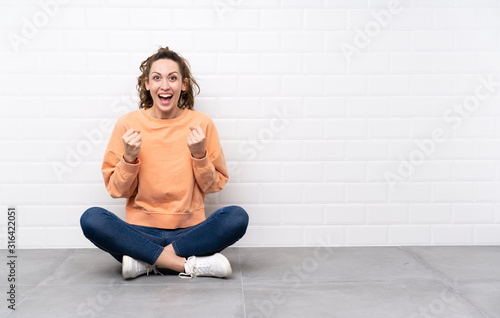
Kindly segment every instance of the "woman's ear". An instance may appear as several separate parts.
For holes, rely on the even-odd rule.
[[[187,90],[187,86],[189,82],[189,79],[187,78],[186,77],[183,81],[181,89],[182,91],[186,91]]]

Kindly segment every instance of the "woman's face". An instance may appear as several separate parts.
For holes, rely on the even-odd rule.
[[[155,108],[164,114],[171,114],[175,116],[178,109],[178,102],[182,91],[186,90],[187,86],[187,79],[183,82],[180,70],[177,62],[169,59],[161,59],[154,62],[151,66],[149,77],[145,84],[146,84],[146,88],[150,93],[154,103],[153,108]]]

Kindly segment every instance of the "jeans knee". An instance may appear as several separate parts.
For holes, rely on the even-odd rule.
[[[80,225],[82,229],[85,234],[90,230],[94,228],[95,226],[99,224],[100,223],[95,221],[99,216],[105,210],[99,207],[91,207],[84,212],[80,218]]]
[[[234,222],[236,229],[241,235],[242,236],[244,235],[248,226],[249,221],[249,217],[247,212],[242,208],[238,206],[231,206],[232,211],[232,217],[233,217],[235,221]]]

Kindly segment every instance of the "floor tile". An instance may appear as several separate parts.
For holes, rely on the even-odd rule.
[[[245,286],[244,290],[247,317],[325,317],[348,318],[363,318],[442,317],[465,318],[487,318],[473,306],[456,295],[441,283],[430,281],[416,281],[403,283],[373,282],[330,283],[315,285],[261,284]]]
[[[212,285],[179,286],[137,285],[107,284],[105,285],[82,285],[77,288],[73,286],[46,286],[40,287],[23,301],[15,312],[8,315],[9,318],[24,317],[110,317],[193,317],[242,317],[244,310],[241,288],[235,286],[211,284]]]
[[[449,246],[447,247],[405,247],[404,249],[413,255],[423,263],[437,275],[441,278],[450,282],[457,281],[488,281],[495,280],[500,281],[500,246]]]
[[[17,311],[17,306],[37,287],[35,286],[23,285],[21,286],[16,286],[14,294],[14,303],[15,301],[14,307]],[[2,297],[1,301],[0,312],[0,317],[5,317],[13,311],[8,306],[13,304]],[[10,295],[6,293],[10,292],[10,288],[4,286],[0,286],[0,291],[2,295],[9,295],[8,299],[10,299]]]
[[[500,281],[491,281],[489,282],[466,282],[458,283],[456,288],[464,298],[468,299],[474,305],[487,314],[489,318],[500,318]]]
[[[22,249],[20,250],[16,250],[16,283],[18,286],[29,285],[38,285],[56,270],[74,251],[73,249]],[[0,266],[0,277],[7,277],[8,270],[7,266]],[[0,256],[2,260],[6,260],[6,256]]]
[[[296,248],[285,247],[287,248],[240,248],[243,279],[245,283],[273,281],[282,282],[299,279],[305,282],[315,283],[361,281],[385,281],[411,279],[435,279],[434,275],[408,254],[397,247],[364,247],[319,249],[302,247]]]

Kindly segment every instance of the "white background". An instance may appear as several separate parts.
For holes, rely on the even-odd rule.
[[[500,244],[500,8],[498,0],[420,0],[396,2],[398,13],[388,11],[390,1],[348,0],[177,0],[65,0],[26,1],[2,0],[0,7],[0,209],[1,249],[6,247],[7,205],[17,206],[18,248],[92,247],[79,229],[79,216],[90,206],[102,206],[124,217],[124,200],[112,200],[104,187],[100,166],[111,128],[120,115],[138,108],[135,87],[140,62],[164,45],[186,56],[202,89],[194,108],[210,115],[216,123],[231,174],[225,190],[206,199],[208,212],[225,205],[239,204],[249,212],[251,221],[247,234],[236,246],[385,245],[473,245]],[[392,188],[386,174],[401,175]],[[431,137],[440,132],[446,135],[438,142]],[[487,87],[483,83],[489,80],[498,84]],[[349,55],[341,47],[352,47]],[[417,143],[427,145],[425,153]]]

